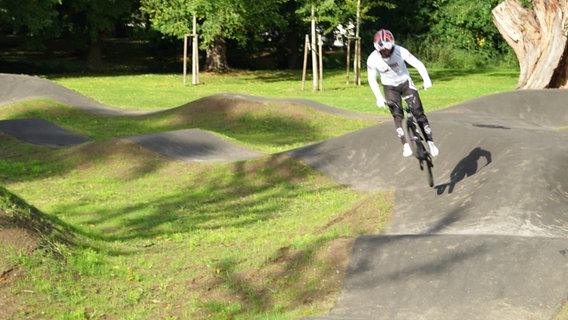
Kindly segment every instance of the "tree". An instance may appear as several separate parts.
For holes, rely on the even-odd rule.
[[[4,33],[21,34],[26,36],[26,39],[35,40],[48,33],[57,34],[60,32],[52,28],[57,25],[56,21],[58,17],[56,7],[62,0],[47,0],[43,1],[29,0],[14,1],[12,0],[0,0],[0,30]]]
[[[61,1],[61,5],[58,8],[60,21],[63,31],[70,35],[74,39],[75,43],[85,49],[85,56],[88,68],[92,70],[99,70],[102,66],[102,58],[100,41],[105,33],[113,32],[118,23],[126,23],[134,9],[132,0],[74,0],[72,1]]]
[[[236,40],[238,44],[245,45],[250,39],[251,33],[258,37],[263,32],[286,22],[278,14],[278,5],[286,0],[265,0],[261,1],[251,0],[179,0],[175,1],[161,0],[141,0],[141,9],[149,15],[153,26],[163,34],[182,39],[185,34],[190,33],[191,23],[193,15],[197,15],[199,22],[199,28],[200,46],[206,50],[206,70],[222,72],[229,68],[226,55],[226,43],[228,39]]]
[[[568,87],[568,0],[515,0],[505,0],[493,9],[494,22],[507,42],[514,50],[520,65],[520,74],[517,88],[524,89],[534,89]]]
[[[415,53],[431,63],[435,63],[442,67],[461,68],[476,68],[503,62],[509,57],[510,50],[493,22],[491,10],[502,0],[420,0],[421,4],[416,7],[408,6],[401,7],[403,18],[396,24],[405,31],[404,43]]]
[[[479,64],[485,64],[500,51],[499,45],[503,42],[499,33],[492,21],[491,9],[501,0],[482,0],[478,1],[464,0],[437,0],[435,10],[431,16],[432,20],[431,34],[440,39],[449,46],[459,50],[471,53],[479,57]]]
[[[383,27],[392,30],[397,42],[406,47],[430,65],[449,68],[474,68],[497,64],[512,65],[516,62],[512,49],[506,43],[493,21],[492,10],[501,0],[398,0],[391,2],[397,6],[391,7],[378,7],[369,12],[377,17],[377,23],[373,28]],[[368,34],[368,30],[363,31]]]
[[[13,33],[25,35],[27,39],[35,41],[36,46],[41,41],[48,39],[56,39],[61,36],[72,38],[75,45],[85,50],[87,65],[92,69],[98,69],[102,64],[102,58],[100,50],[100,41],[103,34],[114,31],[117,23],[124,22],[131,15],[133,8],[133,0],[75,0],[71,1],[55,0],[44,0],[40,1],[34,0],[0,0],[0,29],[5,32],[5,29],[10,28]]]

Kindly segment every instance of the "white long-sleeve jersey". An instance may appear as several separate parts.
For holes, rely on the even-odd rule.
[[[425,88],[431,87],[432,83],[425,65],[405,48],[395,44],[394,50],[389,58],[383,58],[378,51],[374,50],[369,56],[367,60],[367,64],[368,82],[377,100],[384,100],[377,81],[377,76],[380,76],[381,84],[391,86],[396,86],[408,81],[411,87],[416,89],[414,85],[406,65],[407,63],[416,69],[422,78]]]

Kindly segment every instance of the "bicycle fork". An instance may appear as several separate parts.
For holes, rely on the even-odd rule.
[[[422,161],[427,160],[428,154],[425,147],[423,143],[423,139],[418,130],[420,130],[418,124],[410,114],[407,114],[407,122],[412,130],[407,130],[409,135],[408,139],[414,144],[416,149],[415,152],[415,157],[420,160],[420,164],[421,170],[423,167]]]
[[[412,130],[408,130],[411,135],[409,138],[411,141],[415,142],[419,140],[419,136],[417,131],[418,129],[418,125],[414,120],[414,119],[411,115],[407,113],[406,121],[411,124],[411,126]]]

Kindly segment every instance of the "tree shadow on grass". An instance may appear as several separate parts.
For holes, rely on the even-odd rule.
[[[518,71],[513,70],[509,71],[504,71],[498,69],[494,71],[492,69],[477,68],[473,69],[432,69],[428,71],[431,78],[437,81],[443,81],[447,82],[457,78],[462,78],[468,76],[479,74],[504,77],[505,76],[514,79],[518,79]]]
[[[303,192],[326,192],[339,186],[332,184],[319,187],[315,186],[309,187],[304,186],[306,179],[314,174],[312,170],[285,156],[270,156],[265,159],[242,162],[226,165],[204,164],[190,164],[187,169],[200,167],[197,174],[179,173],[190,175],[191,179],[185,179],[186,186],[168,193],[167,187],[150,198],[135,201],[123,206],[103,206],[94,213],[86,213],[80,224],[91,228],[74,229],[84,236],[103,241],[126,241],[136,239],[154,239],[159,236],[171,234],[182,234],[198,230],[207,231],[230,228],[245,228],[249,225],[269,220],[287,210],[291,203]],[[96,190],[94,194],[86,194],[77,201],[58,208],[61,212],[80,212],[80,208],[90,202],[105,202],[98,198]],[[174,175],[153,181],[157,184],[162,183],[167,185],[169,180],[175,180]],[[139,179],[126,177],[125,181]],[[176,166],[183,170],[185,166]],[[162,189],[158,184],[157,191]]]

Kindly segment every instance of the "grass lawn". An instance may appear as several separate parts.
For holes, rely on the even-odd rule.
[[[350,84],[346,84],[346,70],[331,70],[324,72],[323,91],[313,91],[311,77],[305,81],[305,90],[302,90],[302,76],[300,71],[237,71],[222,75],[207,73],[200,74],[200,85],[191,85],[191,75],[187,78],[188,84],[183,85],[183,76],[179,74],[158,75],[154,74],[140,75],[76,77],[49,76],[50,79],[105,104],[127,109],[139,109],[148,110],[173,108],[212,94],[225,93],[241,93],[265,97],[302,98],[316,101],[339,108],[362,112],[388,114],[387,110],[377,110],[374,97],[366,82],[366,72],[363,72],[362,85],[358,86],[354,85],[352,72],[350,76]],[[476,70],[429,70],[434,87],[420,94],[427,111],[444,108],[474,98],[499,92],[514,90],[518,79],[519,70],[498,69]],[[415,73],[414,78],[417,85],[421,84],[421,78]]]
[[[229,111],[229,117],[213,113],[200,119],[190,121],[175,112],[144,118],[94,116],[51,101],[34,100],[3,107],[0,111],[0,119],[23,117],[43,118],[93,138],[92,142],[73,147],[56,149],[25,144],[1,134],[0,165],[1,171],[0,221],[16,221],[42,235],[42,247],[31,254],[21,248],[0,248],[0,267],[12,270],[0,278],[0,297],[11,300],[10,305],[1,305],[0,317],[19,319],[291,319],[309,315],[322,315],[329,311],[338,295],[352,242],[358,235],[379,233],[389,217],[394,202],[392,190],[370,193],[358,192],[344,187],[295,160],[272,154],[252,161],[229,163],[196,163],[172,160],[115,137],[185,128],[203,128],[256,149],[272,153],[333,137],[374,124],[367,121],[342,119],[306,109],[281,108],[276,104],[267,106],[267,113],[245,114]],[[51,80],[106,104],[122,108],[152,110],[173,108],[212,94],[229,92],[269,97],[303,98],[350,110],[386,115],[386,111],[376,109],[369,86],[345,85],[345,71],[326,71],[323,92],[302,91],[300,72],[274,71],[236,71],[222,76],[204,73],[200,75],[201,85],[183,85],[181,75],[129,75],[78,77],[49,76]],[[421,94],[428,111],[444,108],[479,96],[515,89],[518,74],[516,70],[430,70],[435,87]]]

